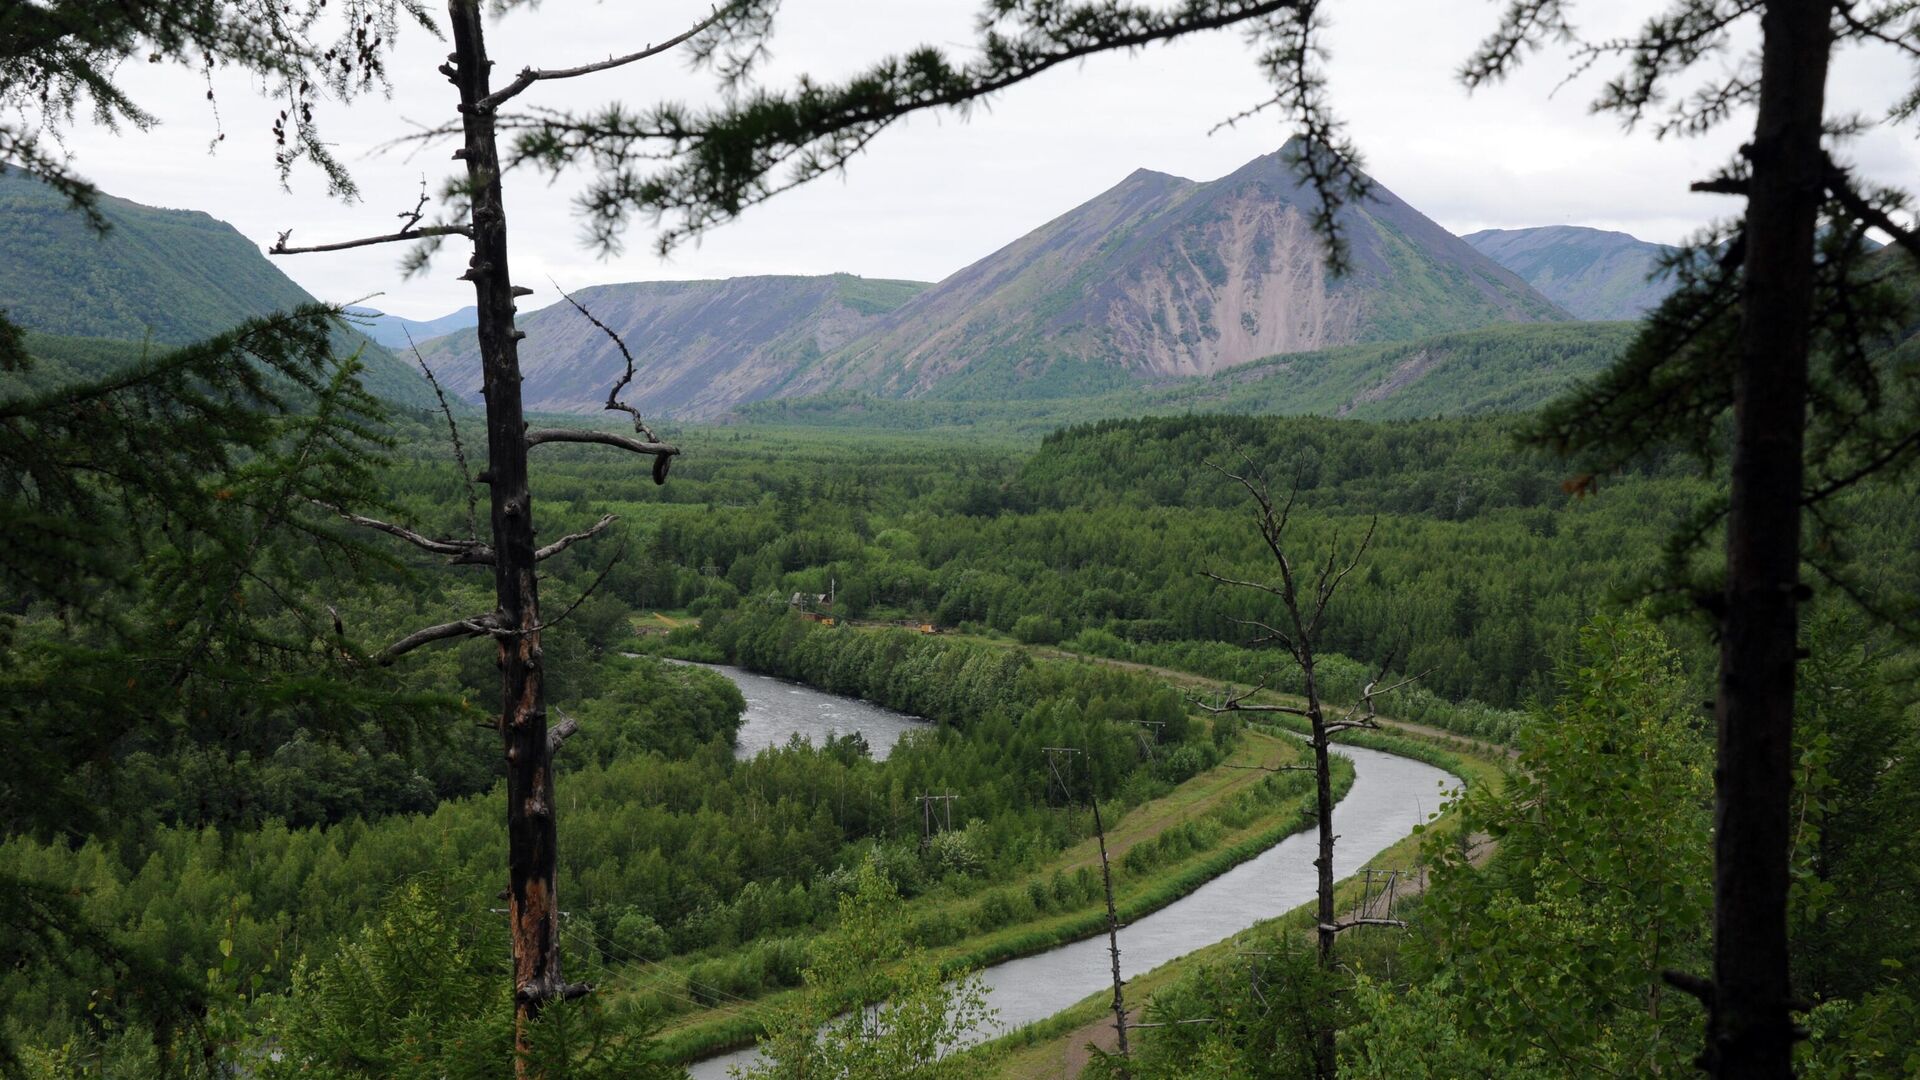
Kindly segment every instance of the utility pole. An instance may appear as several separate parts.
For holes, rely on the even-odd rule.
[[[1073,758],[1083,753],[1079,748],[1063,747],[1041,747],[1047,758],[1049,772],[1048,797],[1050,802],[1054,785],[1058,784],[1064,799],[1071,803],[1072,796],[1070,784]],[[1066,767],[1061,767],[1063,761]]]
[[[939,831],[944,832],[951,831],[951,803],[959,796],[951,793],[937,795],[925,793],[919,797],[923,811],[921,851],[924,856],[930,848],[930,843],[935,817],[931,809],[932,804],[937,801],[943,804],[942,816],[943,824]]]
[[[1135,724],[1139,727],[1138,733],[1144,752],[1150,761],[1156,757],[1154,747],[1161,741],[1161,730],[1165,725],[1164,721],[1135,720]],[[1153,728],[1153,734],[1151,739],[1147,738],[1146,728]]]

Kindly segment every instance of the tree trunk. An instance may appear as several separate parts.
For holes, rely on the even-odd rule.
[[[1334,965],[1336,930],[1334,894],[1334,866],[1333,799],[1330,772],[1329,739],[1317,690],[1312,649],[1303,638],[1300,658],[1315,765],[1318,853],[1315,860],[1316,876],[1318,962],[1323,972],[1332,972]],[[1329,1019],[1318,1024],[1314,1033],[1316,1080],[1334,1080],[1337,1074],[1336,1035]]]
[[[483,13],[477,0],[449,0],[454,46],[449,78],[459,88],[466,168],[470,186],[473,253],[466,276],[474,284],[486,403],[488,462],[480,478],[488,484],[500,635],[498,663],[502,674],[503,705],[499,722],[507,767],[508,905],[515,991],[517,1074],[526,1075],[529,1023],[547,1002],[585,990],[565,985],[561,975],[556,888],[556,821],[544,696],[533,519],[517,350],[522,333],[514,328],[515,292],[509,274],[507,236],[493,113],[480,102],[490,93],[490,66],[483,38]]]
[[[1734,389],[1735,431],[1727,531],[1727,573],[1716,715],[1718,754],[1715,844],[1714,989],[1703,1065],[1712,1075],[1756,1080],[1791,1077],[1792,1035],[1787,922],[1793,722],[1799,582],[1800,516],[1816,215],[1823,196],[1822,114],[1829,49],[1828,0],[1774,0],[1763,13],[1762,77],[1746,218],[1745,288]]]
[[[1101,860],[1106,903],[1113,986],[1111,1007],[1114,1014],[1118,1053],[1122,1060],[1120,1075],[1124,1078],[1131,1076],[1129,1060],[1130,1055],[1117,934],[1118,924],[1116,907],[1114,901],[1107,850],[1104,839],[1104,827],[1096,795],[1091,800]]]

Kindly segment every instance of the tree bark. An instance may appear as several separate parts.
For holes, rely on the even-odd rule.
[[[1333,831],[1334,799],[1332,793],[1328,731],[1317,688],[1312,647],[1302,628],[1299,659],[1302,672],[1315,765],[1318,852],[1315,860],[1316,876],[1318,962],[1323,972],[1332,972],[1334,965],[1336,935],[1333,858],[1335,838]],[[1316,1080],[1334,1080],[1337,1074],[1336,1039],[1331,1022],[1317,1024],[1314,1034]]]
[[[1104,827],[1096,794],[1091,800],[1101,860],[1106,904],[1113,988],[1111,1007],[1114,1014],[1118,1053],[1121,1059],[1120,1075],[1124,1080],[1131,1076],[1129,1040],[1127,1032],[1126,1014],[1117,933],[1118,928],[1117,911],[1114,901],[1108,855],[1104,839]]]
[[[488,462],[480,478],[489,485],[502,700],[499,724],[507,767],[508,902],[516,1011],[516,1075],[526,1076],[529,1024],[547,1002],[585,991],[565,984],[561,974],[555,882],[557,833],[543,681],[534,529],[517,350],[517,332],[494,117],[488,98],[491,65],[483,38],[483,12],[477,0],[449,0],[455,54],[444,71],[459,90],[464,142],[462,151],[471,188],[472,257],[465,277],[474,285],[486,407]]]
[[[1712,1075],[1757,1080],[1790,1077],[1793,1036],[1787,926],[1793,717],[1798,635],[1800,520],[1816,216],[1823,197],[1821,127],[1830,42],[1828,0],[1775,0],[1764,9],[1761,92],[1754,138],[1747,152],[1752,166],[1747,213],[1744,300],[1734,387],[1735,441],[1732,458],[1716,719],[1718,751],[1715,845],[1714,975],[1703,1067]]]

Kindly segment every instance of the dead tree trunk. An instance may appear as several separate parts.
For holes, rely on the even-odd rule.
[[[1761,88],[1755,136],[1747,151],[1751,167],[1746,225],[1745,282],[1734,389],[1735,441],[1730,476],[1725,604],[1721,617],[1720,667],[1716,712],[1718,755],[1715,844],[1714,980],[1709,1000],[1708,1045],[1700,1063],[1713,1075],[1768,1080],[1791,1077],[1792,1024],[1787,932],[1793,715],[1798,641],[1800,522],[1816,216],[1824,195],[1822,124],[1831,6],[1826,0],[1776,0],[1764,8]]]
[[[512,283],[495,122],[499,106],[538,83],[607,71],[663,54],[712,29],[718,33],[746,11],[739,3],[716,8],[689,29],[656,45],[576,68],[524,69],[501,90],[492,90],[480,0],[448,0],[454,51],[439,69],[458,90],[461,145],[453,154],[467,169],[468,222],[421,226],[426,194],[396,233],[304,247],[289,247],[287,231],[269,251],[283,255],[463,236],[473,244],[465,279],[474,285],[486,407],[487,466],[474,480],[490,487],[490,538],[433,539],[414,528],[337,511],[356,525],[377,529],[458,565],[491,565],[495,578],[495,610],[420,629],[376,654],[382,664],[432,642],[487,636],[495,640],[503,690],[498,726],[507,768],[508,902],[516,1016],[516,1074],[527,1076],[530,1024],[547,1003],[585,995],[591,988],[562,978],[556,891],[557,846],[552,761],[555,750],[579,726],[569,719],[548,729],[541,645],[542,630],[574,610],[605,578],[605,573],[556,618],[542,622],[538,594],[538,563],[601,533],[617,519],[609,513],[589,528],[536,548],[528,460],[530,448],[546,443],[597,444],[653,457],[653,482],[664,485],[676,447],[659,441],[621,395],[637,374],[634,359],[621,336],[564,291],[565,300],[617,346],[627,364],[610,391],[604,408],[629,415],[635,436],[597,430],[529,429],[524,419],[517,345],[524,334],[514,327],[515,299],[531,292]],[[450,434],[464,475],[465,458],[452,412],[446,411]],[[469,497],[469,529],[476,523]]]
[[[1112,1007],[1118,1052],[1122,1060],[1120,1075],[1124,1078],[1131,1076],[1129,1061],[1130,1054],[1119,950],[1117,938],[1118,923],[1111,878],[1109,859],[1104,837],[1104,827],[1096,794],[1091,800],[1101,862],[1105,895],[1113,986]]]
[[[1337,927],[1335,914],[1333,813],[1335,804],[1332,792],[1329,741],[1326,721],[1316,681],[1313,645],[1310,635],[1302,635],[1299,643],[1299,663],[1302,671],[1315,773],[1316,799],[1317,854],[1314,863],[1316,870],[1316,921],[1318,962],[1323,971],[1333,971]],[[1335,1031],[1330,1024],[1321,1024],[1315,1032],[1316,1075],[1323,1080],[1332,1080],[1337,1070]]]
[[[470,188],[473,253],[465,276],[475,288],[489,458],[481,478],[489,487],[494,559],[498,659],[502,680],[501,732],[507,774],[508,896],[516,1011],[516,1047],[524,1074],[529,1023],[550,1000],[584,994],[586,986],[566,983],[562,977],[555,879],[557,860],[556,810],[544,695],[535,539],[517,345],[523,334],[514,327],[516,293],[509,271],[506,223],[492,105],[484,103],[490,92],[490,67],[483,36],[483,12],[477,0],[453,0],[449,5],[454,47],[446,72],[459,91],[464,145],[455,155],[464,159]]]
[[[1323,971],[1333,971],[1337,934],[1357,922],[1340,923],[1335,912],[1333,815],[1335,803],[1331,783],[1330,736],[1346,729],[1378,727],[1373,712],[1373,697],[1397,689],[1422,676],[1405,679],[1384,691],[1374,690],[1393,662],[1391,654],[1354,708],[1336,721],[1327,718],[1317,680],[1317,648],[1327,609],[1372,542],[1375,525],[1371,524],[1350,558],[1343,560],[1337,548],[1310,568],[1311,578],[1300,576],[1288,551],[1287,532],[1294,495],[1283,504],[1275,505],[1264,475],[1251,465],[1240,475],[1208,464],[1243,487],[1255,501],[1258,530],[1279,574],[1278,583],[1233,579],[1205,571],[1202,575],[1216,582],[1266,593],[1280,602],[1279,626],[1262,620],[1235,620],[1259,632],[1250,644],[1279,644],[1301,670],[1305,707],[1249,701],[1265,684],[1239,695],[1228,693],[1219,704],[1195,702],[1213,714],[1234,711],[1281,713],[1306,718],[1314,762],[1317,839],[1316,873],[1317,957]],[[1330,1021],[1318,1024],[1312,1034],[1316,1080],[1333,1080],[1337,1073],[1336,1033]]]

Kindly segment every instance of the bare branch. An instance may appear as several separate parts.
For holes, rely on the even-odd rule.
[[[526,432],[526,443],[529,448],[546,443],[589,443],[613,446],[635,453],[654,456],[653,478],[656,484],[664,484],[667,476],[667,464],[672,457],[680,453],[678,448],[670,444],[643,440],[610,432],[574,429],[533,429]]]
[[[490,110],[523,92],[535,82],[571,78],[613,69],[664,53],[684,43],[721,20],[731,5],[715,6],[709,15],[680,34],[657,45],[651,44],[634,53],[572,68],[541,70],[526,67],[506,86],[484,98],[478,104],[479,109]]]
[[[553,543],[542,547],[535,553],[535,562],[543,561],[563,551],[577,542],[593,537],[618,520],[616,515],[610,513],[604,515],[596,524],[584,531],[564,536]]]
[[[1299,764],[1279,766],[1273,766],[1254,764],[1223,763],[1222,767],[1239,769],[1264,771],[1271,773],[1296,772],[1311,772],[1315,770],[1314,765]]]
[[[387,243],[406,242],[426,238],[456,235],[471,238],[473,232],[465,225],[437,225],[424,228],[408,228],[396,233],[319,245],[300,247],[291,247],[286,244],[292,229],[280,232],[275,244],[268,250],[268,254],[281,255],[338,251]]]
[[[631,381],[635,375],[636,362],[624,340],[617,332],[596,317],[573,296],[553,282],[554,286],[569,303],[594,326],[614,342],[625,360],[625,372],[609,391],[604,408],[609,411],[621,411],[630,415],[636,432],[645,436],[649,442],[658,442],[657,437],[644,423],[637,409],[619,400],[620,393]]]
[[[456,423],[445,395],[434,373],[425,361],[411,335],[410,330],[402,328],[417,364],[435,394],[446,422],[452,447],[461,473],[466,503],[466,521],[468,533],[477,536],[477,503],[472,475]]]
[[[1310,714],[1305,709],[1282,704],[1249,704],[1248,699],[1266,689],[1264,682],[1241,694],[1235,696],[1229,687],[1221,704],[1216,706],[1198,697],[1189,695],[1187,699],[1190,703],[1210,713],[1243,712],[1282,713],[1306,717]]]
[[[379,653],[376,659],[382,665],[389,665],[398,657],[422,646],[436,641],[484,635],[496,633],[498,629],[494,613],[483,615],[423,628],[390,645]]]
[[[1337,933],[1360,926],[1372,925],[1404,928],[1408,925],[1404,920],[1385,918],[1355,918],[1331,924],[1321,923],[1319,929],[1330,932]]]
[[[1200,575],[1217,583],[1255,589],[1279,596],[1284,596],[1284,590],[1264,583],[1228,578],[1209,571],[1201,571]]]
[[[1369,527],[1350,560],[1328,580],[1327,574],[1335,564],[1337,548],[1329,552],[1327,570],[1322,572],[1316,591],[1316,604],[1314,613],[1308,625],[1310,633],[1317,630],[1328,606],[1344,581],[1360,563],[1369,548],[1377,529],[1378,519],[1377,515],[1370,520]]]
[[[331,511],[355,525],[380,531],[404,540],[428,552],[451,556],[450,563],[455,565],[492,564],[494,557],[491,547],[478,539],[442,539],[430,538],[406,527],[352,513],[334,505],[317,500],[309,500],[316,505]]]
[[[644,441],[615,433],[576,429],[532,429],[526,432],[526,442],[529,447],[551,442],[590,443],[609,445],[648,455],[671,456],[679,453],[678,448],[670,444]]]

